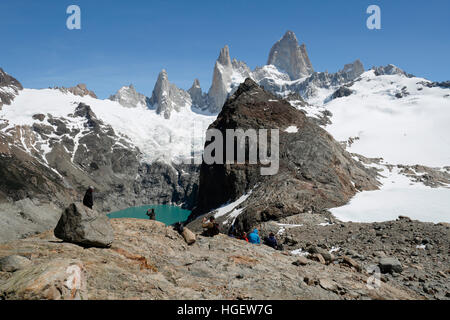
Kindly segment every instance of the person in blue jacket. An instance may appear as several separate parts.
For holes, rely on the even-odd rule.
[[[260,244],[261,242],[258,232],[257,228],[256,230],[255,228],[254,231],[248,235],[248,239],[250,243],[256,244]]]
[[[278,248],[278,244],[276,239],[274,233],[270,233],[269,236],[264,239],[264,244],[277,250]]]

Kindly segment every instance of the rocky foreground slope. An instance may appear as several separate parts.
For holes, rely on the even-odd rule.
[[[57,240],[51,231],[29,238],[0,245],[0,257],[16,255],[21,257],[10,258],[11,264],[16,267],[0,273],[0,299],[70,299],[74,298],[89,299],[420,299],[424,297],[396,281],[382,281],[378,288],[367,287],[367,281],[370,276],[365,270],[351,264],[352,260],[341,259],[328,265],[263,246],[254,245],[223,235],[212,238],[199,237],[194,245],[188,246],[177,232],[159,222],[130,219],[116,219],[111,221],[116,237],[110,249],[85,248]]]
[[[362,269],[369,270],[378,267],[380,272],[380,280],[384,283],[396,284],[410,289],[428,299],[450,299],[450,263],[449,259],[450,247],[450,225],[446,223],[424,223],[402,216],[393,221],[370,223],[341,222],[329,214],[324,215],[310,214],[301,214],[274,221],[266,222],[257,226],[264,237],[271,232],[276,234],[285,251],[299,255],[310,257],[317,252],[322,253],[327,258],[332,257],[332,263],[337,264],[350,258],[355,265]],[[380,264],[383,259],[388,264]],[[395,262],[391,267],[390,262]]]

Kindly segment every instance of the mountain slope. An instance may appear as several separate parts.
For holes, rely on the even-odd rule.
[[[394,72],[384,72],[385,68],[378,68],[366,72],[359,78],[348,86],[351,92],[350,96],[332,99],[333,88],[325,91],[313,99],[317,110],[328,111],[330,124],[325,127],[338,141],[342,141],[348,151],[371,159],[364,160],[367,166],[376,168],[384,178],[381,180],[383,187],[377,191],[359,194],[346,206],[331,210],[336,216],[345,221],[385,221],[403,214],[422,221],[436,222],[449,221],[448,211],[450,207],[450,142],[448,127],[450,120],[450,90],[444,87],[434,86],[430,81],[409,75],[394,66],[388,66],[388,70],[398,70]]]
[[[0,152],[2,175],[7,178],[0,186],[0,205],[2,212],[0,223],[0,241],[18,238],[54,227],[63,207],[72,201],[81,199],[88,185],[95,186],[95,207],[100,211],[107,212],[150,203],[161,204],[178,204],[189,208],[193,206],[197,190],[198,168],[194,165],[172,162],[173,157],[184,154],[191,158],[190,128],[185,128],[180,138],[181,153],[160,154],[165,150],[145,149],[149,136],[164,142],[164,137],[158,137],[157,125],[164,119],[153,110],[145,108],[125,108],[117,102],[95,99],[90,96],[78,96],[55,89],[35,90],[23,89],[10,106],[5,106],[0,112]],[[196,115],[190,111],[185,116],[193,122]],[[167,121],[165,126],[177,129],[173,122]],[[163,133],[170,136],[171,131],[162,126]],[[147,136],[140,136],[138,130],[142,130]],[[137,127],[136,119],[142,123],[141,128]],[[143,146],[144,151],[153,153],[143,153],[138,146]],[[42,181],[48,181],[48,189]],[[178,121],[179,117],[175,116],[172,121]],[[172,150],[169,142],[167,149]],[[122,132],[130,134],[131,138]]]
[[[325,128],[339,141],[346,141],[349,137],[358,138],[347,150],[372,158],[381,157],[388,163],[395,164],[413,165],[418,164],[435,167],[442,167],[450,164],[450,149],[443,146],[450,146],[450,138],[447,125],[450,121],[450,90],[437,87],[432,89],[427,86],[428,81],[422,78],[411,78],[401,75],[384,75],[376,76],[373,70],[364,73],[349,89],[353,92],[350,96],[328,101],[325,95],[321,96],[322,101],[317,100],[316,106],[325,108],[333,114],[330,125]]]

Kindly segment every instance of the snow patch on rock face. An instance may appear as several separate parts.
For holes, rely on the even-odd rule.
[[[285,128],[285,132],[290,133],[296,133],[298,132],[298,128],[295,126],[292,126],[288,127],[286,130]]]
[[[233,214],[234,211],[235,213],[237,207],[248,199],[252,193],[252,191],[250,191],[250,192],[241,196],[240,198],[233,202],[225,205],[215,210],[217,210],[217,211],[214,216],[217,218],[221,217],[228,213]],[[233,217],[235,218],[243,211],[238,209],[238,213]]]
[[[304,256],[308,256],[309,254],[310,253],[306,251],[302,251],[304,250],[300,248],[301,249],[292,250],[290,253],[293,255]]]

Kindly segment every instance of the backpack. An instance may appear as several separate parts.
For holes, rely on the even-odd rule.
[[[220,228],[218,223],[214,223],[214,225],[211,231],[211,235],[214,236],[219,234],[220,232]]]
[[[181,233],[185,230],[184,229],[183,225],[179,222],[175,223],[173,226],[174,230],[178,232],[179,234],[183,234]]]

